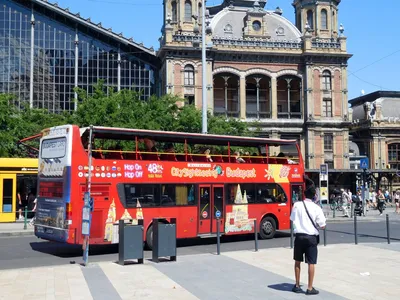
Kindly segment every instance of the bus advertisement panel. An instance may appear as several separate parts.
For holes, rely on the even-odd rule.
[[[71,126],[64,144],[57,135],[56,145],[40,144],[47,149],[40,154],[55,153],[62,169],[52,170],[62,177],[62,186],[59,197],[48,197],[41,194],[41,208],[48,212],[37,227],[36,235],[42,238],[82,245],[83,238],[81,231],[83,199],[88,179],[91,173],[91,196],[94,200],[90,237],[90,243],[103,244],[118,243],[118,221],[122,219],[135,223],[141,218],[144,222],[144,239],[151,248],[152,242],[152,218],[164,218],[167,222],[172,218],[177,218],[177,238],[189,238],[215,235],[219,223],[221,233],[227,235],[253,233],[256,219],[261,238],[272,238],[277,230],[289,229],[292,198],[301,198],[304,172],[303,161],[296,141],[211,135],[100,127],[92,127],[93,142],[88,140],[89,130]],[[270,155],[271,149],[282,145],[294,147],[296,154],[289,157]],[[90,173],[88,147],[92,143],[92,161]],[[49,177],[41,175],[39,179],[39,186],[48,182]],[[255,151],[251,155],[241,149]]]
[[[72,146],[71,142],[72,126],[58,126],[42,132],[43,136],[40,141],[38,181],[38,187],[37,208],[35,224],[35,234],[40,238],[63,242],[67,242],[68,236],[66,218],[67,208],[71,200],[70,194],[71,192],[71,152]]]

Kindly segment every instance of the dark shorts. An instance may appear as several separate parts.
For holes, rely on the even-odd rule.
[[[318,249],[317,246],[317,236],[313,235],[308,235],[296,234],[296,236],[294,244],[294,260],[297,261],[303,262],[304,258],[304,254],[305,256],[305,262],[309,264],[317,264]]]

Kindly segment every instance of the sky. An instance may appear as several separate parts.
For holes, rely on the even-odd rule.
[[[348,52],[354,56],[349,61],[348,69],[349,99],[360,96],[363,90],[366,94],[379,90],[394,90],[400,91],[400,36],[397,25],[399,21],[400,0],[342,0],[339,9],[339,24],[342,23],[345,29],[344,33],[348,40]],[[101,22],[105,28],[112,27],[113,31],[118,33],[123,32],[124,36],[131,37],[137,42],[143,42],[145,46],[159,48],[158,40],[161,35],[163,8],[163,0],[49,0],[49,2],[58,2],[59,6],[64,8],[68,7],[73,14],[79,12],[84,19],[90,17],[93,22]],[[267,0],[267,10],[273,10],[278,6],[283,9],[283,16],[294,23],[294,9],[292,5],[293,0]],[[207,0],[207,6],[220,4],[223,0]]]

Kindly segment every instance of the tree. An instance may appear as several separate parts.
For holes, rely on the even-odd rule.
[[[144,101],[137,91],[124,90],[117,92],[110,88],[105,87],[104,82],[100,82],[94,86],[94,93],[89,96],[85,90],[77,89],[79,103],[75,112],[62,114],[53,114],[46,110],[32,109],[23,106],[18,111],[13,104],[14,96],[0,95],[0,157],[19,156],[25,156],[21,149],[17,147],[17,143],[20,139],[40,133],[42,129],[64,124],[75,124],[81,127],[85,127],[90,125],[101,126],[143,129],[197,133],[201,133],[202,117],[201,111],[192,105],[179,106],[178,103],[182,103],[184,99],[171,95],[167,95],[160,97],[153,96]],[[250,134],[247,123],[236,119],[229,119],[219,116],[212,116],[209,112],[208,117],[208,130],[210,134],[218,134],[242,136]],[[122,147],[132,149],[132,141],[121,143]],[[106,142],[102,146],[114,146]],[[38,148],[37,141],[31,145]]]
[[[21,157],[26,156],[25,150],[18,147],[18,141],[24,138],[38,134],[42,129],[58,125],[65,124],[67,119],[65,115],[52,114],[46,110],[36,109],[31,109],[28,107],[17,110],[14,104],[14,96],[10,95],[0,94],[0,157]],[[38,146],[38,141],[34,141],[30,144],[37,148]]]

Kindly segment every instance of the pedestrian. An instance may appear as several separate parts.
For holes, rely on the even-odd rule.
[[[377,207],[377,203],[376,205],[377,200],[376,202],[377,195],[375,191],[376,190],[372,190],[370,194],[370,199],[372,203],[372,206],[375,210]]]
[[[34,214],[32,218],[29,223],[30,226],[33,226],[36,218],[35,214],[36,215],[37,202],[37,198],[35,198],[33,202],[34,204],[34,206],[32,210],[33,214]]]
[[[385,197],[381,190],[379,188],[377,196],[378,200],[378,209],[380,213],[380,215],[381,217],[383,213],[383,209],[385,202]]]
[[[394,196],[396,208],[395,213],[396,213],[400,214],[400,191],[396,191],[395,195]]]
[[[348,208],[349,205],[351,201],[350,195],[343,189],[341,189],[342,195],[342,206],[343,212],[345,217],[349,217]]]
[[[317,246],[319,242],[319,232],[318,227],[322,229],[326,227],[326,219],[321,208],[316,204],[312,202],[312,200],[316,193],[316,189],[312,180],[307,177],[305,179],[306,187],[304,192],[305,200],[294,203],[291,214],[290,219],[293,223],[295,237],[294,246],[294,257],[295,263],[294,267],[296,283],[292,289],[293,292],[298,293],[303,292],[300,285],[301,262],[303,262],[305,255],[305,261],[308,265],[308,286],[306,291],[306,295],[316,295],[320,292],[313,287],[313,283],[315,271],[315,266],[317,263],[318,250]]]

